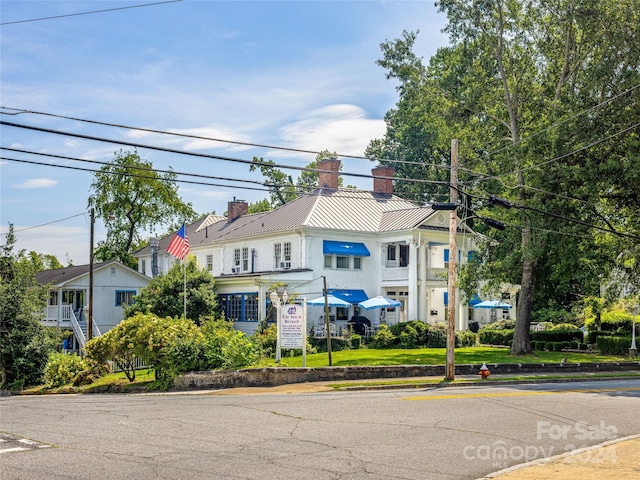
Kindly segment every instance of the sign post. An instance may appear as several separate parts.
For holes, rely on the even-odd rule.
[[[293,304],[284,305],[280,310],[280,324],[279,335],[281,348],[295,349],[302,348],[303,367],[306,367],[306,300],[304,306]]]

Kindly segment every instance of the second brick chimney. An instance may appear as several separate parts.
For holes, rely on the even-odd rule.
[[[234,196],[233,201],[228,202],[228,212],[227,216],[228,218],[228,222],[232,222],[243,215],[248,214],[248,203],[243,200],[236,200]]]
[[[394,168],[390,166],[379,166],[372,169],[371,171],[374,178],[373,188],[374,192],[378,193],[393,194],[393,182]]]
[[[319,177],[318,186],[321,188],[327,188],[337,190],[339,182],[339,172],[341,163],[339,159],[335,158],[327,158],[317,162],[316,168],[319,170],[326,170],[326,172],[319,172]]]

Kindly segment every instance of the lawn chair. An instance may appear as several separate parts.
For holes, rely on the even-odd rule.
[[[314,331],[313,336],[316,338],[322,338],[326,337],[325,331],[325,325],[321,324],[316,324],[314,327]]]

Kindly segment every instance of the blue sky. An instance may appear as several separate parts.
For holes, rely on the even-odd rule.
[[[154,3],[150,1],[1,1],[0,6],[0,101],[3,121],[73,133],[249,160],[257,156],[287,165],[306,166],[315,155],[154,134],[32,114],[7,115],[19,109],[144,128],[193,134],[206,137],[316,151],[327,149],[346,155],[362,155],[370,140],[384,136],[383,116],[397,102],[396,83],[385,78],[385,71],[374,63],[381,57],[380,43],[400,37],[403,30],[419,31],[416,52],[426,60],[448,41],[441,31],[446,21],[431,1],[182,1],[82,15],[74,14]],[[12,222],[18,238],[17,247],[57,256],[62,263],[89,263],[89,219],[86,208],[93,174],[89,172],[0,160],[0,228],[3,233]],[[116,151],[129,147],[2,125],[0,132],[1,147],[100,161],[110,161]],[[259,173],[251,173],[246,165],[140,149],[138,153],[159,168],[173,167],[177,171],[234,178],[263,180]],[[233,196],[252,202],[266,197],[266,192],[238,189],[236,183],[225,182],[230,188],[179,184],[179,194],[200,213],[215,211],[222,215]],[[2,157],[97,169],[89,164],[2,150]],[[343,158],[343,171],[369,174],[373,164],[367,160]],[[371,190],[371,180],[345,177],[345,183]],[[104,237],[104,224],[96,222],[96,242]],[[63,17],[17,23],[12,22],[59,16]]]

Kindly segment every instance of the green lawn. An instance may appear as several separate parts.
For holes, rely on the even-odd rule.
[[[502,363],[560,363],[564,357],[568,363],[625,361],[626,357],[611,356],[583,353],[537,351],[532,355],[511,357],[508,348],[494,347],[467,347],[455,349],[455,364],[480,364],[484,362],[489,364]],[[361,366],[384,365],[446,365],[446,348],[425,348],[423,349],[369,349],[347,350],[332,352],[332,366]],[[307,355],[306,367],[312,367],[328,366],[328,353],[323,353]],[[296,357],[283,357],[282,362],[283,366],[294,367],[302,367],[302,356]]]

